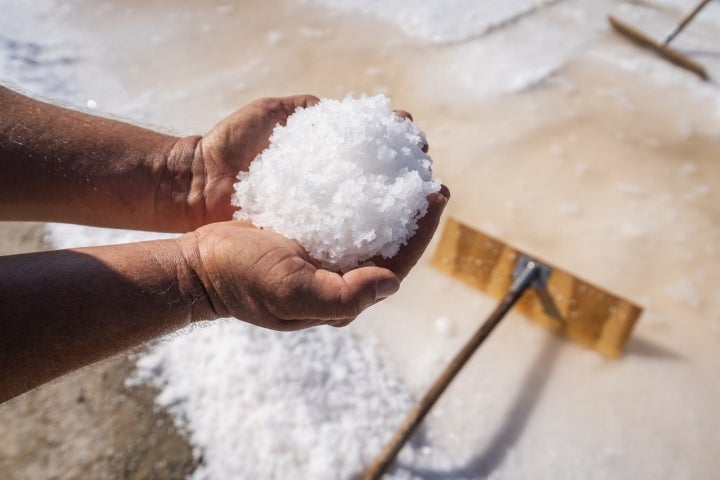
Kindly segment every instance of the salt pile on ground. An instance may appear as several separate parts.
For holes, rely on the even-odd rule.
[[[425,214],[428,206],[426,196],[440,189],[440,181],[431,178],[431,158],[421,150],[425,142],[424,134],[409,120],[398,116],[390,109],[390,100],[381,95],[356,99],[349,96],[341,101],[325,99],[316,105],[298,110],[288,118],[286,126],[277,125],[270,139],[270,146],[253,161],[249,171],[240,173],[232,203],[241,208],[235,215],[235,219],[251,221],[256,226],[276,232],[297,241],[327,268],[347,270],[377,255],[391,258],[417,229],[417,219]]]
[[[354,478],[372,459],[412,405],[407,389],[370,344],[361,342],[346,329],[317,328],[286,335],[234,321],[221,322],[202,328],[196,328],[155,346],[151,352],[139,360],[137,380],[149,382],[161,388],[157,403],[169,409],[175,418],[187,430],[198,457],[205,459],[191,477],[195,479],[251,478],[301,479],[335,479]],[[418,454],[412,446],[404,450],[405,458],[412,458]]]

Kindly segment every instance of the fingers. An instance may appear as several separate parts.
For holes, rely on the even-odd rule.
[[[279,318],[292,318],[292,321],[282,321],[290,329],[297,329],[319,324],[330,324],[336,326],[343,326],[348,324],[367,308],[380,300],[393,294],[399,289],[400,281],[394,273],[384,268],[372,267],[362,267],[342,275],[322,269],[291,279],[295,284],[288,298],[284,298],[277,314]]]
[[[407,245],[403,246],[395,257],[388,259],[381,259],[374,260],[374,264],[390,269],[401,279],[405,278],[413,267],[421,257],[433,236],[439,224],[442,213],[450,197],[449,189],[443,184],[439,192],[428,196],[428,210],[425,216],[418,220],[418,228],[416,232],[408,241]]]
[[[278,124],[285,125],[289,116],[293,114],[298,107],[307,107],[315,104],[320,100],[312,95],[296,95],[287,97],[273,98],[262,98],[254,101],[237,110],[222,120],[209,131],[203,138],[203,155],[218,165],[229,165],[233,170],[232,175],[236,175],[238,171],[246,171],[249,167],[250,162],[269,145],[269,138],[274,128]]]
[[[278,119],[278,123],[284,126],[287,122],[287,118],[295,112],[299,108],[306,108],[316,104],[321,100],[314,95],[304,94],[302,95],[297,95],[273,99],[269,99],[272,101],[277,101],[283,112],[283,115]]]
[[[400,279],[388,270],[375,267],[365,267],[359,269],[353,270],[345,274],[345,281],[352,283],[357,281],[360,285],[366,281],[370,282],[374,282],[374,299],[362,307],[362,309],[359,313],[366,308],[392,295],[398,291],[400,287]],[[338,319],[327,322],[328,325],[335,327],[343,327],[348,325],[355,319],[357,315],[353,315],[349,317]],[[379,279],[382,275],[383,279]]]
[[[402,118],[406,118],[410,120],[411,121],[413,121],[413,119],[412,115],[408,112],[404,110],[394,110],[395,114]]]
[[[278,317],[294,320],[284,321],[281,330],[294,330],[322,324],[326,324],[338,327],[347,325],[368,307],[393,294],[399,289],[401,279],[405,277],[423,254],[439,224],[442,213],[450,196],[448,188],[443,185],[440,192],[428,196],[428,210],[426,215],[418,221],[418,229],[414,235],[395,257],[385,260],[381,259],[376,262],[379,266],[357,268],[342,275],[322,269],[309,268],[292,280],[295,284],[290,295],[279,303],[286,306]]]
[[[317,280],[314,284],[314,291],[317,302],[314,308],[321,318],[325,318],[329,320],[352,320],[368,307],[380,300],[393,294],[399,289],[400,281],[394,273],[384,268],[372,267],[363,267],[346,272],[343,276],[324,270],[317,270],[316,275]]]
[[[404,110],[394,110],[395,114],[401,118],[405,118],[411,121],[413,121],[413,119],[412,115],[408,112]],[[424,153],[428,153],[429,149],[429,145],[427,143],[423,143],[421,147],[421,149]]]
[[[371,305],[382,299],[386,298],[397,292],[400,286],[400,282],[396,275],[386,269],[375,267],[363,267],[349,271],[343,275],[343,279],[348,287],[350,292],[357,292],[359,295],[365,292],[370,296],[366,306]]]
[[[281,98],[287,100],[293,103],[297,107],[301,107],[305,108],[316,104],[320,101],[319,97],[311,94],[302,94],[298,95],[289,96]]]

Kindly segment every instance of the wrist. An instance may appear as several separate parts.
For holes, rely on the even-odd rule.
[[[219,298],[207,272],[200,252],[199,237],[198,232],[191,232],[180,237],[176,241],[180,252],[177,278],[183,301],[190,306],[191,314],[190,322],[195,322],[215,319],[228,316],[228,312]]]
[[[167,231],[188,232],[206,223],[204,194],[206,183],[205,167],[202,156],[202,136],[188,136],[177,139],[164,151],[159,155],[158,178],[154,200],[155,222],[158,230]]]

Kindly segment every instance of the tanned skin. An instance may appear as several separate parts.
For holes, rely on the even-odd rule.
[[[418,231],[394,258],[341,274],[322,269],[296,242],[244,222],[232,221],[231,196],[236,177],[267,145],[272,129],[299,108],[315,104],[319,99],[309,95],[261,99],[242,107],[201,136],[177,137],[37,101],[0,85],[0,220],[61,222],[129,229],[183,233],[178,238],[120,245],[72,249],[0,257],[0,402],[6,401],[55,378],[198,321],[232,316],[261,327],[287,331],[322,325],[345,326],[369,306],[398,291],[400,283],[421,256],[436,229],[450,194],[446,188],[428,197],[429,211],[420,221]]]

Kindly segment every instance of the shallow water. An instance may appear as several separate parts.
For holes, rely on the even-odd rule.
[[[395,107],[410,110],[431,143],[435,172],[453,191],[448,213],[643,305],[646,310],[622,360],[612,362],[557,338],[512,314],[466,368],[433,411],[419,437],[403,452],[396,478],[710,478],[720,469],[717,404],[720,333],[720,164],[720,90],[623,41],[608,30],[604,16],[610,10],[658,35],[693,2],[517,1],[496,7],[487,2],[422,2],[410,12],[399,2],[302,1],[229,3],[152,1],[148,2],[36,2],[31,6],[10,5],[0,24],[0,74],[24,88],[88,108],[181,132],[201,132],[234,108],[260,96],[305,92],[337,98],[351,91],[389,94]],[[432,269],[425,258],[398,295],[365,313],[350,329],[286,338],[222,324],[161,344],[145,363],[164,372],[156,381],[168,384],[160,401],[186,417],[192,441],[207,461],[198,475],[211,478],[288,476],[343,477],[365,465],[408,407],[411,395],[420,394],[493,304],[491,300]],[[712,4],[677,41],[720,78],[720,6]],[[141,234],[52,225],[49,232],[57,247],[137,239]],[[316,362],[356,374],[337,384],[342,372],[323,378]],[[312,386],[306,399],[286,385],[290,377]],[[215,366],[224,354],[238,361],[231,370]],[[363,381],[363,400],[353,397],[353,381]],[[252,338],[252,352],[231,353]],[[173,356],[179,341],[188,355]],[[378,405],[371,391],[385,393]],[[279,450],[293,452],[278,461]]]

